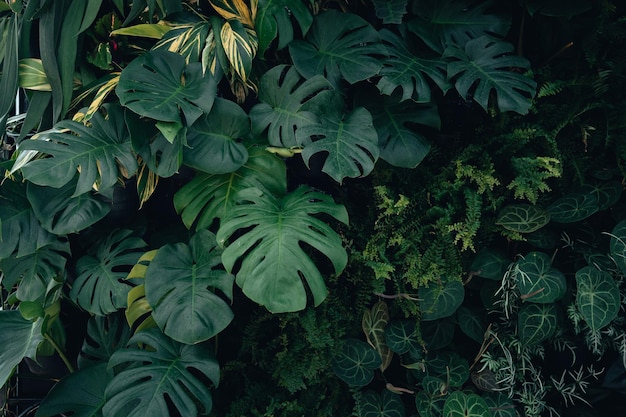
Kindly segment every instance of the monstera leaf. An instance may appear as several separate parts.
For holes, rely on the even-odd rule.
[[[380,368],[383,373],[390,364],[393,357],[393,352],[387,345],[385,338],[385,330],[389,321],[389,313],[387,305],[384,301],[379,301],[370,309],[365,311],[362,318],[362,328],[369,344],[374,347],[381,357],[381,364]]]
[[[77,276],[70,292],[70,297],[80,306],[91,313],[97,315],[105,315],[127,306],[127,294],[131,287],[130,283],[126,279],[127,274],[140,257],[146,244],[142,239],[131,236],[132,230],[115,230],[105,239],[97,244],[89,253],[78,260],[76,266]]]
[[[129,365],[126,369],[115,375],[107,387],[105,393],[106,403],[103,410],[105,416],[149,417],[170,415],[169,408],[173,407],[182,416],[208,415],[212,407],[211,393],[207,387],[206,378],[216,385],[219,381],[219,365],[211,353],[210,347],[205,344],[185,345],[166,337],[157,329],[149,329],[135,335],[130,339],[128,348],[116,351],[110,359],[108,369],[114,369],[121,365]]]
[[[152,306],[148,303],[145,291],[145,276],[149,265],[156,255],[158,248],[144,253],[130,271],[127,277],[128,280],[133,280],[133,282],[138,284],[129,291],[127,299],[128,301],[128,306],[125,311],[126,320],[134,334],[149,328],[158,327],[152,315]]]
[[[495,98],[494,104],[501,112],[512,111],[522,114],[526,114],[531,106],[531,100],[534,96],[536,91],[536,82],[526,76],[515,71],[515,69],[525,70],[529,68],[530,64],[525,58],[512,54],[514,46],[506,42],[494,40],[486,35],[467,42],[464,47],[452,46],[446,49],[444,56],[451,60],[448,64],[447,71],[449,79],[453,80],[455,88],[462,97],[471,97],[487,112],[492,94]]]
[[[244,165],[233,173],[217,175],[203,173],[199,173],[188,183],[176,192],[174,196],[174,205],[176,210],[180,215],[186,227],[190,229],[195,225],[198,230],[211,226],[215,219],[222,219],[236,203],[235,196],[238,192],[246,188],[255,187],[266,190],[275,195],[284,195],[286,191],[286,167],[282,159],[258,147],[249,147],[248,152],[248,159]]]
[[[388,390],[384,390],[381,395],[373,391],[367,391],[361,396],[358,407],[359,409],[359,417],[405,417],[405,407],[399,395]]]
[[[378,136],[370,113],[364,107],[358,107],[348,114],[344,115],[343,102],[337,95],[328,105],[319,109],[320,123],[300,128],[301,137],[316,138],[314,142],[306,143],[301,155],[307,167],[313,155],[321,154],[326,156],[322,170],[337,182],[341,183],[345,177],[353,178],[366,176],[372,171],[379,156]]]
[[[64,272],[68,254],[70,250],[67,242],[57,241],[36,250],[34,253],[20,257],[13,257],[0,259],[0,269],[3,273],[2,284],[9,292],[15,285],[19,284],[15,296],[21,301],[43,301],[51,282],[56,277],[62,277]]]
[[[213,289],[219,289],[228,299],[232,299],[233,276],[222,269],[220,260],[221,252],[216,248],[217,244],[214,234],[206,230],[200,230],[191,239],[188,246],[183,243],[171,244],[161,247],[147,268],[145,279],[145,289],[147,300],[153,309],[152,315],[156,323],[166,335],[182,343],[193,344],[207,340],[223,330],[232,320],[233,314],[227,303],[215,293]]]
[[[621,220],[613,229],[611,233],[610,249],[610,253],[613,260],[623,274],[626,274],[626,220]]]
[[[52,417],[60,415],[70,414],[75,417],[103,417],[102,409],[106,401],[105,396],[105,389],[112,377],[112,373],[106,370],[106,363],[101,363],[75,373],[71,374],[57,382],[50,392],[45,397],[37,411],[36,417]]]
[[[503,254],[496,250],[491,248],[481,249],[472,262],[471,269],[477,276],[492,280],[501,280],[505,273],[510,262]]]
[[[0,310],[0,344],[3,347],[0,350],[0,386],[4,386],[11,375],[15,367],[26,357],[35,359],[38,345],[44,340],[41,332],[43,319],[32,322],[23,318],[19,311],[15,310]]]
[[[383,60],[383,67],[380,72],[380,77],[377,86],[382,94],[392,95],[398,88],[401,92],[401,102],[411,99],[419,103],[427,103],[431,101],[431,87],[428,81],[433,81],[443,92],[447,91],[448,87],[446,76],[446,63],[440,58],[428,58],[416,55],[409,48],[406,37],[401,37],[388,30],[384,29],[380,33],[388,54]]]
[[[99,191],[104,191],[114,186],[119,178],[128,178],[134,174],[137,169],[137,162],[132,152],[130,138],[124,122],[123,110],[117,106],[104,104],[99,112],[93,115],[88,126],[69,120],[59,122],[53,131],[41,134],[35,139],[23,141],[20,146],[20,151],[37,151],[49,157],[32,160],[21,168],[25,179],[37,185],[59,188],[70,182],[78,172],[79,176],[73,196],[74,197],[87,192],[96,187]],[[59,131],[67,128],[67,132]]]
[[[380,36],[372,26],[360,17],[351,13],[344,13],[332,9],[317,15],[310,30],[307,34],[306,40],[295,40],[289,44],[289,50],[295,66],[304,77],[309,78],[315,75],[324,75],[335,87],[339,87],[342,79],[351,84],[361,81],[378,74],[383,65],[376,56],[385,54],[386,50],[380,42]]]
[[[567,289],[567,285],[565,277],[560,271],[555,268],[551,267],[552,260],[549,255],[541,252],[531,252],[522,259],[517,262],[517,268],[519,272],[517,275],[517,285],[520,293],[526,301],[537,303],[551,303],[560,299],[564,296]]]
[[[486,402],[477,394],[467,394],[461,391],[455,391],[447,398],[444,405],[443,414],[447,417],[491,417],[492,415]]]
[[[332,361],[333,370],[338,377],[351,386],[364,386],[370,383],[374,376],[374,370],[378,368],[381,364],[381,359],[379,354],[369,344],[357,339],[346,339],[343,347],[335,356]]]
[[[114,352],[123,347],[125,347],[131,335],[130,329],[123,318],[123,315],[116,313],[105,316],[94,316],[90,318],[87,324],[87,336],[84,341],[78,356],[77,361],[79,368],[83,369],[101,364],[107,362]]]
[[[259,48],[259,55],[263,56],[267,48],[274,39],[278,36],[277,48],[282,49],[294,39],[294,32],[292,22],[292,16],[297,22],[303,37],[305,36],[313,22],[313,17],[305,2],[301,0],[258,0],[258,7],[255,22],[255,28],[258,36]]]
[[[527,204],[512,204],[504,207],[499,214],[496,220],[496,224],[500,225],[508,230],[521,233],[530,233],[539,229],[546,225],[550,220],[550,214],[545,210],[533,205]]]
[[[120,76],[116,91],[122,105],[142,116],[165,122],[182,123],[181,112],[184,114],[186,125],[191,125],[204,113],[209,113],[213,104],[217,89],[215,81],[209,72],[203,74],[201,63],[193,63],[186,65],[185,58],[176,53],[161,49],[156,49],[148,52],[133,61],[125,67]]]
[[[251,109],[250,116],[252,123],[252,130],[256,135],[263,133],[267,128],[267,138],[269,143],[274,146],[287,147],[287,148],[301,145],[303,140],[298,134],[299,128],[319,123],[318,116],[307,108],[321,101],[322,106],[326,95],[323,93],[333,87],[322,75],[312,77],[304,81],[294,67],[280,65],[271,69],[264,74],[260,81],[258,98],[260,102]]]
[[[510,24],[510,20],[500,16],[488,13],[491,3],[487,1],[469,6],[465,3],[452,0],[421,0],[413,2],[413,12],[418,16],[409,23],[409,28],[419,36],[429,47],[438,52],[443,52],[447,46],[454,45],[462,47],[469,41],[484,35],[496,35],[502,37],[507,34]]]
[[[245,163],[248,157],[248,153],[244,144],[240,143],[240,139],[246,136],[250,129],[250,121],[245,111],[235,103],[227,99],[216,98],[210,113],[199,118],[189,129],[187,133],[187,145],[183,153],[183,162],[187,165],[201,171],[213,174],[221,174],[235,171]]]
[[[460,281],[450,280],[442,284],[431,283],[429,287],[423,287],[419,289],[420,307],[422,320],[434,320],[451,316],[461,304],[463,302],[465,291],[463,285]]]
[[[382,20],[384,24],[398,24],[402,23],[402,19],[406,12],[407,0],[373,0],[373,4],[376,12],[376,16]]]
[[[242,261],[236,275],[236,281],[246,295],[272,312],[299,311],[307,306],[307,292],[311,293],[313,304],[317,306],[325,299],[327,292],[322,275],[302,245],[320,252],[330,260],[336,273],[341,272],[347,263],[347,255],[340,238],[327,224],[311,215],[325,213],[346,224],[349,220],[345,207],[335,204],[329,196],[301,186],[280,200],[254,187],[240,191],[236,197],[241,203],[231,209],[221,224],[217,234],[217,241],[226,247],[221,257],[227,271],[232,272],[237,262]]]
[[[521,307],[518,316],[518,328],[520,340],[524,346],[530,346],[541,343],[551,337],[557,329],[557,310],[554,304],[528,304]]]
[[[621,306],[619,289],[615,281],[609,273],[597,269],[591,266],[587,266],[577,271],[575,276],[577,285],[576,304],[577,308],[583,317],[588,326],[594,331],[600,330],[616,318]]]

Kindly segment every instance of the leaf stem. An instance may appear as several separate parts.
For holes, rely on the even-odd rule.
[[[44,333],[44,338],[49,342],[50,342],[54,349],[56,351],[70,373],[74,373],[75,369],[61,349],[58,345],[49,334],[50,333]]]

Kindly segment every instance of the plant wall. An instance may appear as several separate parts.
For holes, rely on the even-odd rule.
[[[24,363],[58,357],[67,369],[38,406],[37,417],[73,416],[467,416],[478,417],[598,415],[618,396],[625,394],[626,334],[622,305],[626,270],[626,207],[623,196],[626,156],[623,115],[625,10],[609,1],[489,1],[145,0],[12,0],[0,3],[0,115],[3,181],[0,187],[0,263],[2,294],[0,317],[0,384],[11,398],[14,371],[23,372]]]

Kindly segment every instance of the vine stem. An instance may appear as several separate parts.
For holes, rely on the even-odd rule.
[[[50,342],[54,349],[56,351],[70,373],[74,373],[75,371],[74,367],[73,366],[58,345],[48,333],[45,333],[44,336],[45,339]]]

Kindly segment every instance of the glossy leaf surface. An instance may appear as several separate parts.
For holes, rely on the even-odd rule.
[[[338,377],[351,386],[364,386],[371,382],[374,376],[374,370],[378,368],[381,364],[381,359],[379,354],[369,344],[357,339],[347,339],[343,347],[332,360],[332,364],[333,370]]]
[[[478,394],[467,394],[461,391],[455,391],[448,398],[445,403],[443,412],[446,417],[491,417],[492,414],[484,400]]]
[[[534,205],[526,204],[512,204],[504,207],[499,214],[495,223],[509,230],[522,233],[530,233],[539,229],[546,225],[550,220],[550,213]]]
[[[388,390],[384,390],[381,395],[373,391],[366,391],[362,396],[359,405],[359,417],[405,417],[405,407],[399,395]]]
[[[11,375],[15,367],[26,357],[35,359],[37,348],[43,340],[41,332],[43,321],[42,319],[32,322],[23,318],[19,311],[15,310],[0,310],[0,342],[1,347],[0,351],[0,385],[4,386]]]
[[[565,277],[562,272],[551,266],[552,261],[549,255],[542,252],[531,252],[518,261],[516,266],[519,272],[517,276],[517,285],[522,296],[524,297],[525,301],[537,303],[551,303],[560,299],[564,296],[567,289],[567,285]]]
[[[595,331],[601,329],[611,322],[618,314],[621,305],[619,289],[614,279],[609,273],[597,269],[591,266],[587,266],[577,271],[575,276],[577,285],[576,302],[577,309],[581,314],[590,328]]]
[[[447,317],[453,314],[463,301],[465,292],[463,285],[460,281],[452,280],[441,284],[431,283],[429,287],[423,287],[419,289],[420,307],[422,314],[422,320],[434,320]]]
[[[554,304],[525,304],[520,310],[518,314],[518,329],[520,340],[524,346],[530,346],[538,344],[546,340],[552,336],[556,330],[557,326],[557,310]]]

